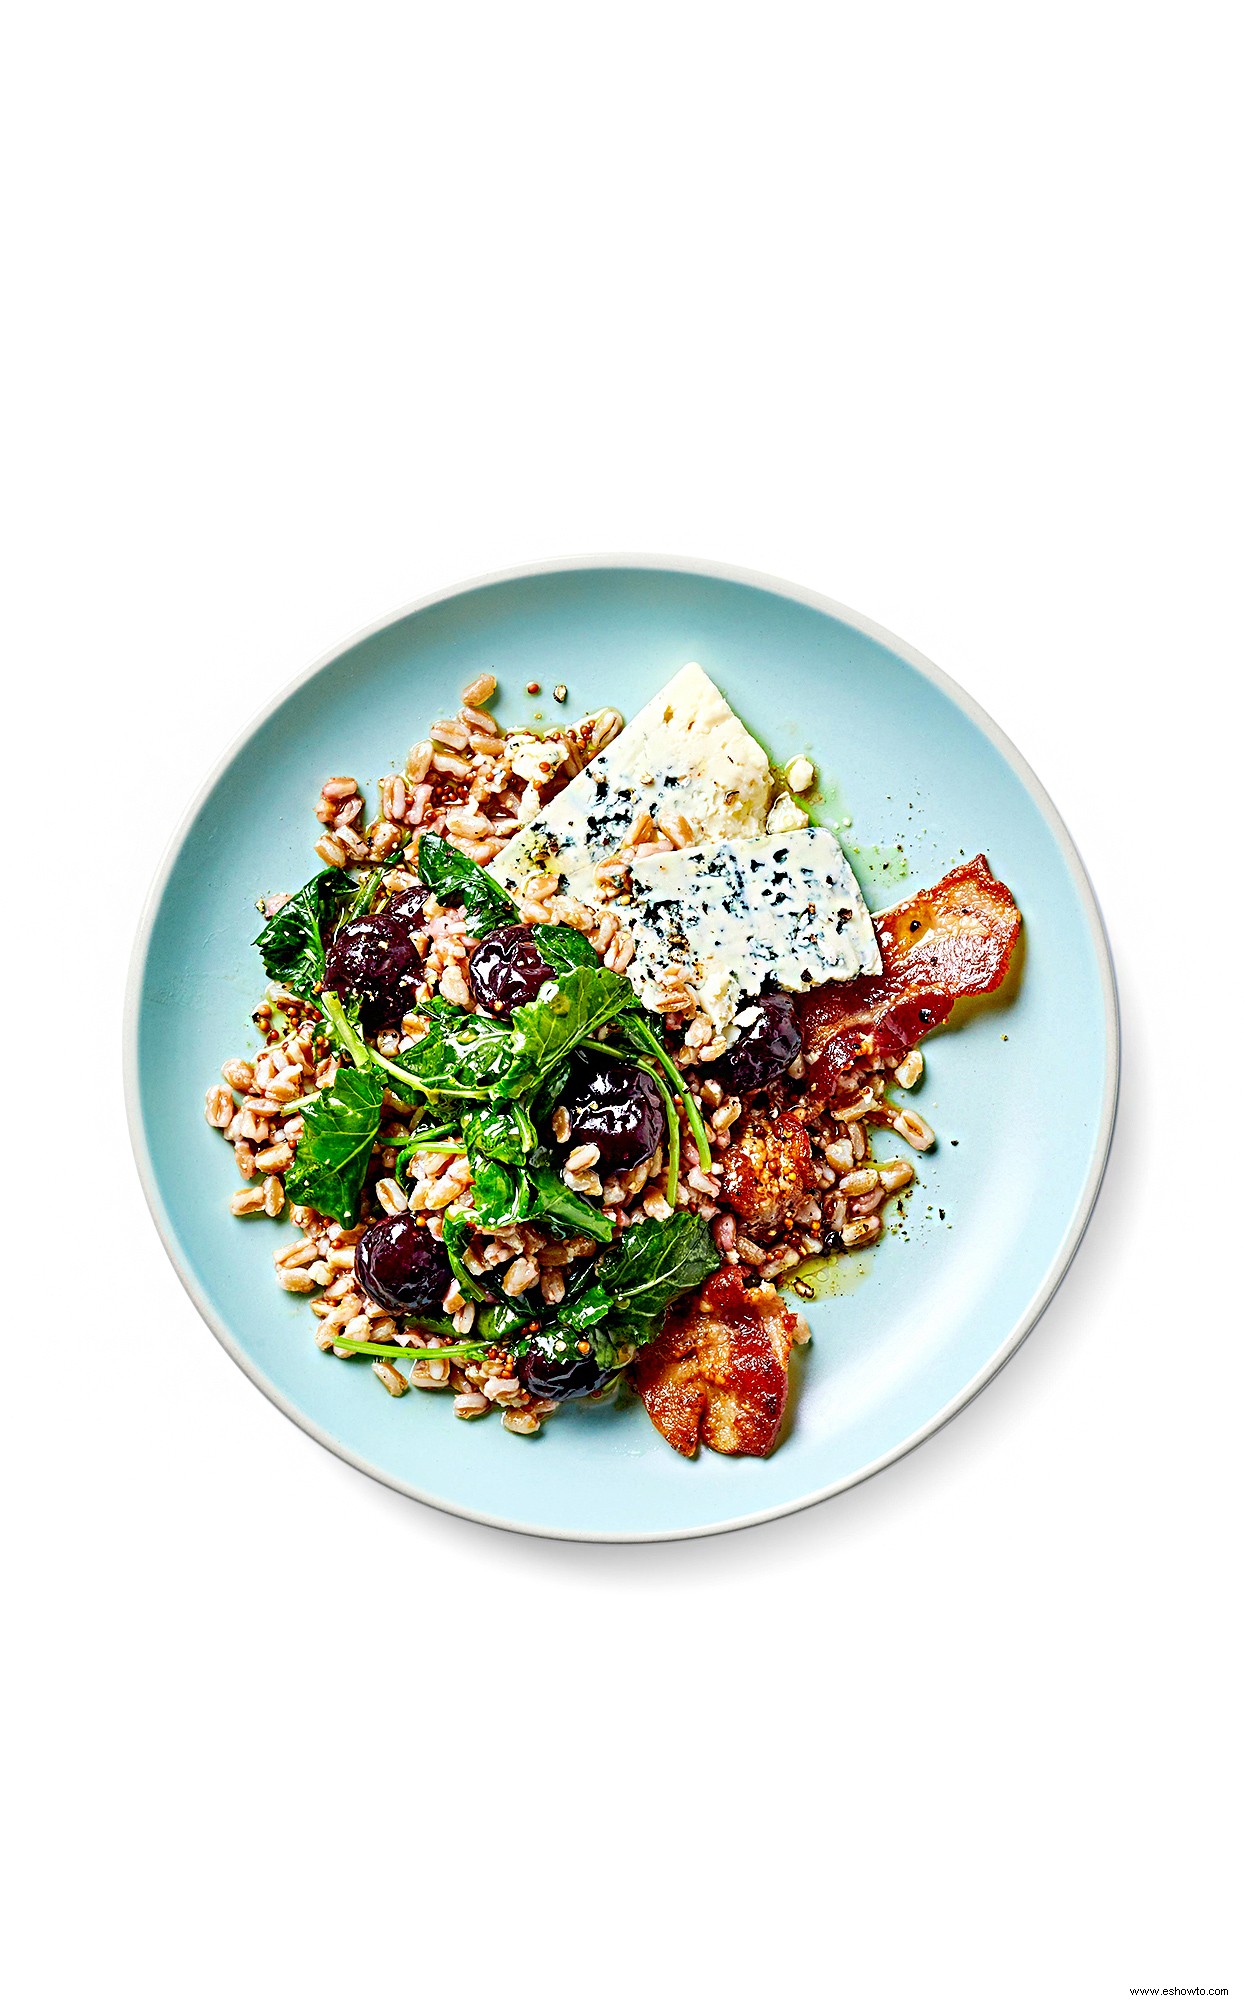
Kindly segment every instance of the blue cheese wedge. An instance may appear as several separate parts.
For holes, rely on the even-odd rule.
[[[619,855],[648,814],[659,827],[663,816],[680,815],[696,844],[762,835],[772,793],[768,759],[698,663],[684,667],[544,810],[515,835],[491,864],[489,873],[513,895],[534,875],[552,873],[562,877],[563,892],[591,906],[602,901],[595,868]]]
[[[627,972],[643,1004],[653,1008],[678,982],[687,985],[719,1030],[727,1031],[744,997],[758,993],[767,981],[795,994],[826,983],[881,972],[882,964],[873,925],[854,875],[836,838],[824,828],[809,826],[793,831],[660,853],[632,863],[630,904],[613,906],[626,924],[637,949]]]

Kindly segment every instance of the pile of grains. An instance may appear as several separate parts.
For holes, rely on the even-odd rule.
[[[367,1297],[354,1278],[355,1246],[377,1216],[415,1209],[439,1239],[445,1216],[470,1209],[470,1170],[463,1158],[431,1150],[408,1156],[406,1187],[395,1178],[396,1155],[411,1142],[410,1114],[389,1091],[355,1228],[287,1203],[284,1179],[303,1131],[299,1102],[331,1081],[336,1070],[317,1010],[274,985],[251,1017],[265,1044],[256,1057],[228,1060],[206,1099],[206,1117],[232,1147],[241,1186],[231,1199],[233,1215],[290,1219],[300,1233],[273,1253],[277,1284],[308,1299],[319,1347],[356,1363],[366,1358],[334,1343],[350,1339],[430,1350],[470,1337],[477,1309],[452,1283],[442,1302],[454,1331],[443,1339],[397,1321]],[[702,1112],[716,1159],[705,1172],[684,1114],[676,1204],[708,1218],[723,1261],[749,1266],[757,1281],[787,1279],[807,1257],[874,1244],[882,1233],[882,1205],[914,1177],[908,1161],[872,1158],[872,1130],[888,1127],[919,1152],[933,1145],[934,1133],[918,1114],[887,1101],[887,1086],[912,1087],[924,1067],[918,1051],[899,1065],[847,1072],[827,1106],[801,1116],[812,1146],[816,1185],[766,1227],[744,1222],[721,1203],[721,1163],[745,1108],[702,1068],[722,1054],[725,1043],[674,976],[660,1005],[674,1058]],[[327,778],[314,811],[323,829],[314,848],[324,866],[343,869],[392,862],[383,882],[392,893],[420,885],[414,869],[421,834],[435,833],[484,866],[620,731],[623,717],[609,708],[539,736],[522,728],[503,732],[486,709],[497,683],[486,673],[467,685],[456,717],[438,722],[410,752],[403,771],[380,780],[377,815],[370,820],[355,777]],[[412,1388],[445,1392],[458,1416],[470,1420],[497,1408],[508,1431],[530,1436],[558,1405],[531,1397],[514,1375],[511,1352],[500,1346],[471,1359],[370,1360],[375,1378],[395,1397]],[[604,906],[592,909],[561,893],[555,875],[532,878],[520,907],[523,921],[567,924],[587,935],[607,968],[623,972],[634,948],[609,900],[625,891],[627,859],[685,845],[692,833],[678,814],[655,821],[645,812],[631,830],[628,854],[596,871]],[[532,1293],[555,1305],[564,1294],[567,1268],[600,1249],[589,1237],[556,1238],[535,1224],[473,1234],[464,1262],[474,1275],[504,1267],[501,1288],[510,1298]],[[615,1227],[668,1214],[665,1147],[627,1173],[600,1179],[595,1146],[572,1152],[563,1169],[568,1186],[598,1199]],[[435,994],[467,1010],[474,1007],[468,968],[474,945],[460,911],[426,904],[420,936],[424,967],[415,1005]],[[799,1059],[785,1078],[749,1101],[748,1115],[776,1115],[798,1103]],[[375,1039],[380,1053],[392,1055],[411,1045],[421,1027],[415,1013]],[[265,917],[289,899],[283,893],[263,900]],[[553,1135],[564,1139],[566,1114],[558,1108]],[[795,1276],[792,1289],[808,1298],[812,1289]]]

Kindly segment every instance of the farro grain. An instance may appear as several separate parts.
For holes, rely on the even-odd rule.
[[[936,1136],[932,1127],[915,1110],[903,1109],[894,1117],[893,1126],[894,1131],[916,1150],[925,1151],[933,1146]]]
[[[284,1267],[291,1268],[304,1267],[313,1263],[317,1255],[317,1247],[313,1239],[303,1238],[282,1247],[272,1254],[274,1265],[279,1268]]]
[[[265,1204],[263,1188],[249,1189],[238,1190],[232,1197],[230,1203],[231,1214],[239,1217],[263,1212]]]
[[[508,1297],[518,1297],[536,1282],[539,1273],[536,1265],[528,1256],[517,1256],[509,1266],[502,1279],[502,1289]]]
[[[282,1267],[276,1271],[277,1284],[287,1292],[298,1294],[307,1294],[316,1289],[314,1280],[308,1271],[295,1268]]]
[[[405,1378],[387,1360],[377,1358],[372,1360],[372,1371],[391,1396],[400,1397],[406,1393],[409,1385]]]
[[[863,1247],[876,1241],[881,1233],[881,1221],[876,1215],[868,1215],[855,1220],[846,1221],[840,1232],[844,1246],[848,1248]]]
[[[913,1049],[894,1070],[894,1080],[900,1088],[909,1089],[915,1086],[923,1076],[924,1060],[922,1052],[918,1049]]]
[[[473,707],[478,707],[492,698],[497,691],[497,681],[494,674],[486,672],[476,676],[463,688],[461,697],[464,704]]]
[[[880,1207],[886,1198],[886,1191],[880,1186],[872,1191],[852,1199],[850,1203],[850,1213],[856,1217],[872,1213]]]
[[[234,1118],[234,1101],[231,1090],[223,1085],[212,1086],[207,1092],[205,1100],[205,1114],[208,1123],[219,1129],[224,1129],[230,1125]]]
[[[377,1181],[375,1191],[378,1199],[387,1214],[392,1215],[404,1213],[407,1208],[407,1197],[399,1182],[392,1178],[387,1177]]]
[[[454,1415],[464,1419],[473,1419],[486,1414],[490,1408],[488,1400],[481,1392],[471,1390],[455,1396],[453,1404]]]

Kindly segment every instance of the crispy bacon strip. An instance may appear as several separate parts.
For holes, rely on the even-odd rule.
[[[776,1444],[787,1398],[787,1366],[792,1343],[808,1338],[806,1322],[788,1310],[771,1284],[746,1290],[739,1268],[727,1265],[714,1274],[696,1295],[677,1309],[656,1341],[641,1350],[634,1365],[634,1383],[653,1423],[678,1453],[693,1457],[701,1440],[713,1450],[728,1455],[768,1456]]]
[[[938,884],[879,915],[874,921],[884,966],[883,975],[815,989],[800,1002],[800,1022],[809,1097],[818,1102],[830,1094],[838,1076],[859,1059],[900,1059],[932,1028],[946,1021],[957,998],[994,991],[1004,979],[1022,919],[1008,888],[993,876],[983,854],[947,874]]]

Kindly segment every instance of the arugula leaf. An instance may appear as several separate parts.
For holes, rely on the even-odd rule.
[[[421,880],[432,889],[438,901],[444,903],[460,900],[471,932],[480,935],[518,920],[518,909],[512,898],[477,864],[440,836],[426,832],[420,837],[417,866]]]
[[[487,1298],[488,1294],[465,1265],[463,1253],[470,1226],[465,1217],[446,1215],[443,1222],[442,1238],[452,1272],[464,1297],[470,1300],[480,1301]]]
[[[544,987],[538,1000],[513,1010],[512,1062],[496,1079],[497,1094],[507,1097],[525,1096],[578,1045],[634,1002],[633,989],[625,978],[601,966],[578,966]]]
[[[305,1000],[317,1000],[316,988],[324,973],[326,944],[355,894],[355,885],[348,875],[337,869],[327,869],[316,875],[274,913],[254,942],[259,950],[268,977]]]
[[[571,971],[577,966],[595,967],[601,962],[595,948],[584,934],[570,926],[537,924],[532,927],[533,940],[541,956],[555,974]]]
[[[310,1206],[349,1229],[358,1220],[358,1200],[381,1119],[383,1084],[373,1071],[341,1067],[334,1080],[303,1113],[304,1127],[294,1160],[286,1176],[286,1191],[292,1204]]]
[[[491,1158],[519,1166],[537,1145],[537,1133],[531,1117],[520,1103],[496,1102],[468,1110],[463,1116],[462,1131],[473,1167],[477,1158]]]

